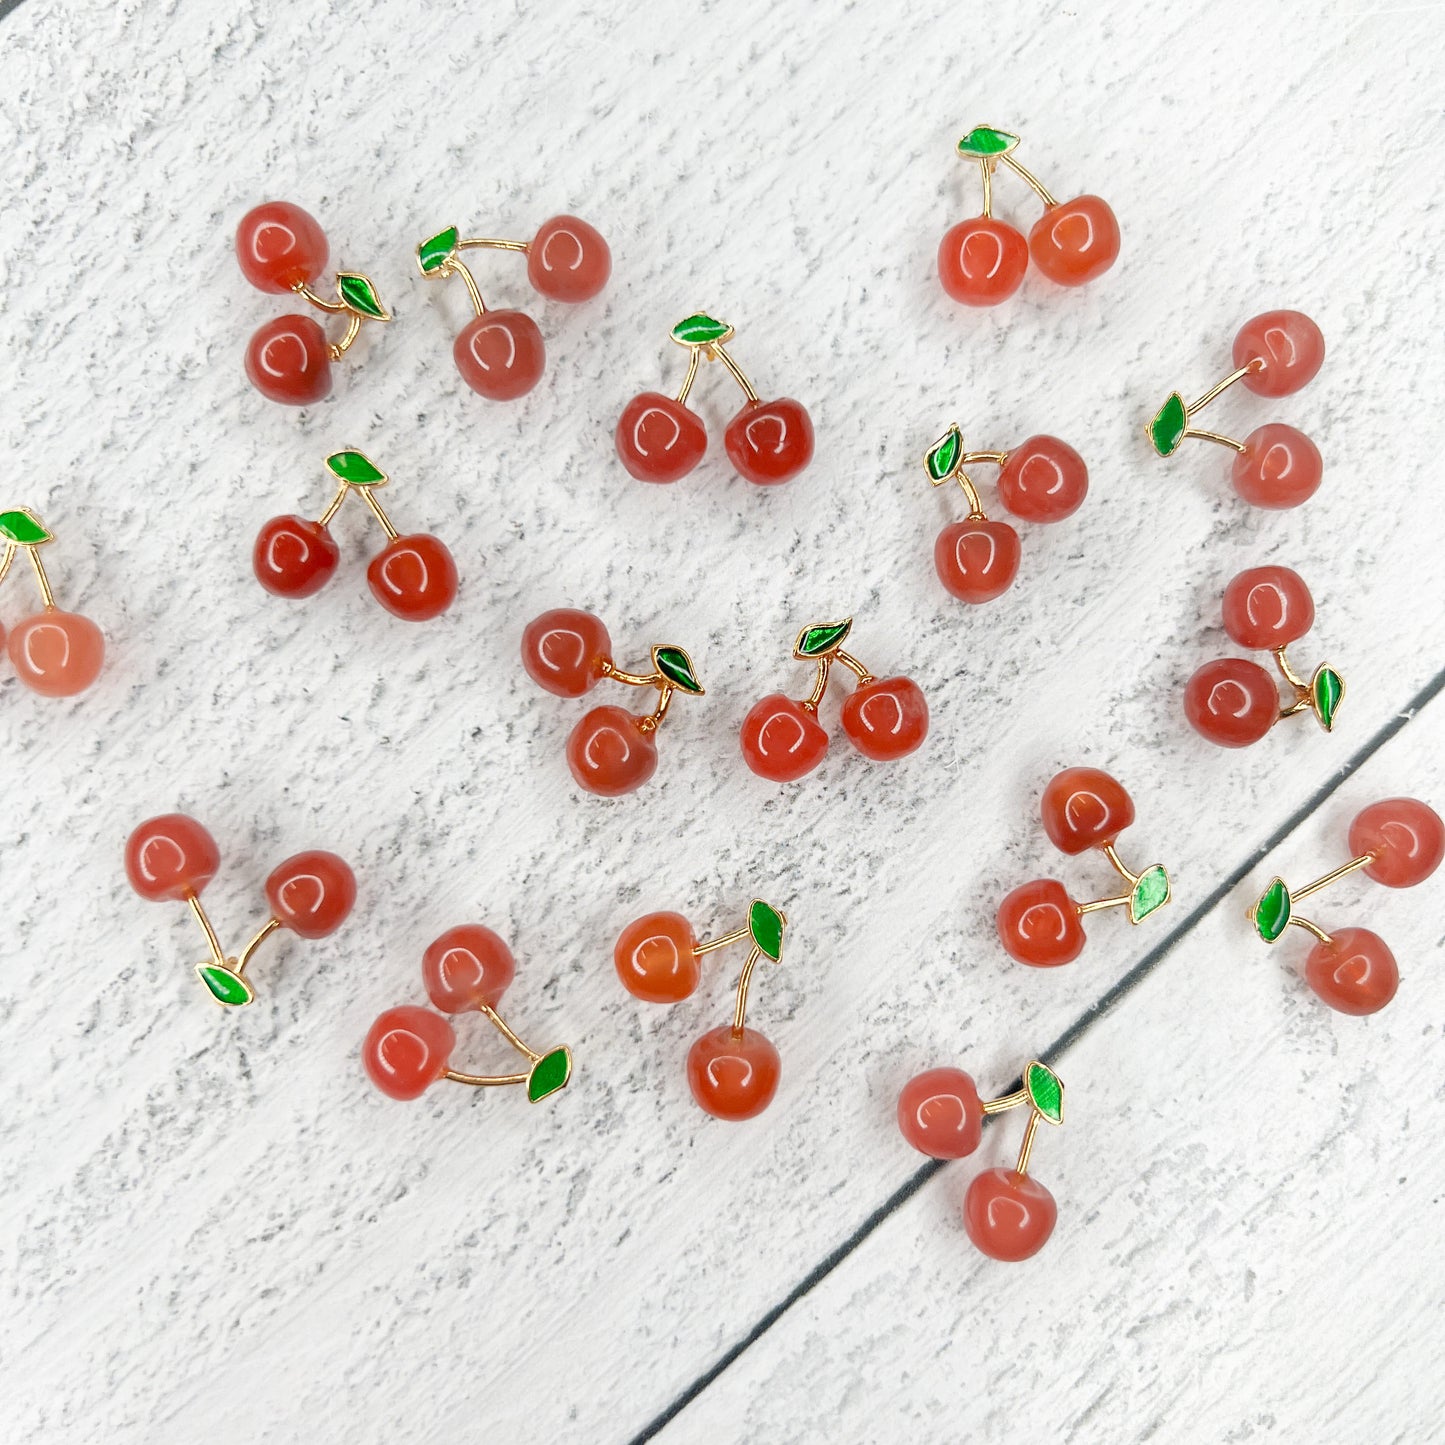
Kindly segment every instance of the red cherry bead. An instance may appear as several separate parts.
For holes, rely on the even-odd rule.
[[[402,1006],[387,1010],[375,1020],[364,1041],[362,1053],[364,1067],[373,1084],[383,1093],[396,1100],[407,1101],[418,1098],[447,1071],[451,1053],[455,1045],[455,1034],[448,1021],[430,1010],[415,1006]]]
[[[245,355],[245,371],[253,386],[270,400],[287,405],[309,405],[325,399],[332,390],[331,358],[326,334],[318,322],[307,316],[289,314],[264,323],[252,336]]]
[[[521,652],[524,669],[532,680],[553,695],[572,698],[585,695],[603,675],[603,664],[611,660],[612,645],[605,624],[593,614],[579,609],[562,608],[547,611],[528,624],[523,633]]]
[[[1041,814],[1045,831],[1054,845],[1067,854],[1076,855],[1090,848],[1114,842],[1119,833],[1134,823],[1135,812],[1132,800],[1123,785],[1104,771],[1089,767],[1071,767],[1055,775],[1045,788],[1041,801]]]
[[[965,305],[981,307],[999,304],[1014,294],[1022,283],[1028,265],[1029,247],[1017,229],[995,218],[979,216],[962,221],[948,230],[939,246],[937,264],[940,281],[950,298]]]
[[[1051,1235],[1057,1219],[1057,1205],[1051,1193],[1033,1178],[1011,1169],[996,1168],[981,1173],[971,1183],[966,1193],[963,1209],[964,1227],[975,1246],[984,1254],[999,1261],[1016,1262],[1029,1258],[1040,1250]]]
[[[975,519],[967,519],[947,525],[939,534],[934,552],[936,570],[946,590],[956,599],[975,604],[997,599],[1013,583],[1020,561],[1020,542],[1017,532],[1006,522]]]
[[[450,551],[437,537],[427,534],[413,534],[394,537],[369,563],[367,573],[368,583],[375,599],[392,615],[407,621],[429,620],[445,612],[456,598],[458,587],[457,571]]]
[[[94,682],[103,665],[105,645],[103,633],[94,622],[80,614],[50,608],[17,623],[6,641],[7,652],[18,677],[31,690],[48,697],[68,697],[80,693]]]
[[[530,391],[542,376],[545,364],[545,347],[540,330],[532,319],[521,311],[497,310],[488,311],[468,322],[456,338],[453,351],[455,364],[464,381],[474,392],[488,399],[500,401],[517,399]]]
[[[1084,195],[1048,208],[1030,231],[1028,246],[1033,262],[1047,278],[1059,285],[1074,287],[1090,282],[1112,267],[1119,254],[1120,234],[1117,220],[1108,204],[1097,195]]]
[[[264,524],[257,536],[252,555],[253,570],[260,584],[273,595],[293,599],[309,597],[319,591],[333,575],[339,560],[339,549],[328,528],[306,518],[294,514],[272,518]]]
[[[1083,925],[1075,904],[1058,880],[1040,879],[1021,885],[1010,892],[1001,903],[996,918],[997,932],[1007,953],[1018,962],[1035,967],[1054,967],[1073,962],[1083,950],[1086,940]]]
[[[900,1094],[897,1107],[898,1126],[907,1142],[921,1152],[937,1159],[958,1159],[973,1153],[980,1142],[983,1116],[981,1102],[973,1079],[966,1072],[953,1068],[938,1068],[917,1075],[906,1084]]]
[[[300,285],[314,283],[325,270],[330,250],[325,233],[312,216],[300,207],[286,202],[268,202],[254,208],[243,217],[236,234],[236,254],[243,275],[255,287],[270,294],[295,291]]]
[[[265,893],[272,915],[287,928],[302,938],[313,939],[324,937],[335,931],[350,913],[356,899],[356,884],[353,872],[345,861],[333,853],[321,850],[310,850],[286,859],[271,872],[265,883]]]
[[[448,929],[428,946],[423,956],[422,971],[424,986],[433,1005],[444,1013],[453,1014],[480,1009],[483,1005],[495,1009],[515,976],[515,960],[505,941],[491,929],[475,924],[465,924]]]
[[[1376,858],[1362,869],[1373,880],[1395,889],[1415,886],[1433,874],[1445,856],[1445,824],[1437,813],[1424,802],[1400,796],[1374,803],[1362,810],[1350,825],[1348,840],[1352,856],[1374,853]]]
[[[647,392],[634,397],[624,409],[615,432],[616,450],[627,471],[638,480],[659,483],[675,482],[695,468],[706,452],[707,434],[701,418],[681,402],[657,392]]]
[[[1323,461],[1317,447],[1304,433],[1284,424],[1270,423],[1256,429],[1245,438],[1243,452],[1236,454],[1232,467],[1231,479],[1237,494],[1248,503],[1261,508],[1279,510],[1301,505],[1317,491],[1322,481]]]
[[[1261,361],[1262,366],[1242,379],[1242,384],[1254,394],[1269,397],[1280,397],[1298,391],[1318,374],[1324,360],[1325,344],[1321,330],[1308,316],[1294,310],[1276,310],[1252,318],[1240,328],[1233,345],[1233,364],[1236,369]]]
[[[642,719],[621,707],[606,705],[590,710],[573,728],[566,745],[567,762],[576,782],[586,790],[599,796],[616,797],[631,792],[645,784],[655,773],[658,759],[653,734],[641,726]]]
[[[725,433],[725,448],[734,467],[746,480],[758,485],[776,485],[788,481],[804,469],[812,459],[814,448],[814,432],[809,414],[799,402],[787,397],[767,402],[747,401],[729,423]]]
[[[690,996],[698,985],[701,969],[700,961],[695,951],[697,939],[690,921],[676,912],[662,911],[646,915],[628,924],[621,933],[614,948],[614,966],[623,985],[635,997],[652,1003],[671,1004]]]
[[[1063,520],[1078,510],[1087,496],[1088,482],[1087,467],[1078,453],[1066,443],[1052,436],[1041,435],[1028,438],[1010,451],[1000,471],[998,485],[1001,502],[1010,512],[1027,520],[1046,523]]]
[[[844,701],[841,711],[841,723],[849,739],[860,753],[874,761],[890,761],[906,756],[921,746],[927,734],[929,717],[927,703],[918,685],[909,678],[899,676],[876,680],[856,688]]]
[[[1335,931],[1329,943],[1317,942],[1306,958],[1304,977],[1310,988],[1329,1006],[1343,1013],[1359,1016],[1375,1013],[1386,1006],[1396,994],[1399,982],[1398,966],[1389,948],[1377,934],[1362,928],[1346,928]]]
[[[529,280],[535,289],[551,299],[572,303],[588,300],[603,289],[611,273],[610,250],[600,233],[588,223],[571,215],[559,215],[544,222],[529,245],[527,267]]]
[[[754,1117],[765,1110],[776,1093],[782,1065],[776,1048],[762,1033],[747,1027],[737,1032],[728,1024],[704,1034],[695,1041],[687,1056],[686,1072],[690,1089],[698,1105],[713,1117],[737,1122]]]
[[[791,782],[805,776],[822,762],[829,745],[828,734],[811,711],[804,709],[800,703],[779,693],[764,696],[749,712],[742,725],[740,740],[745,762],[753,773],[774,782]]]
[[[153,817],[140,824],[130,835],[125,848],[125,867],[128,879],[135,892],[148,901],[183,901],[202,892],[220,867],[219,850],[214,839],[201,824],[189,816],[175,813]]]
[[[1226,632],[1239,646],[1253,649],[1272,650],[1292,644],[1309,631],[1314,622],[1314,604],[1308,588],[1301,577],[1289,567],[1270,565],[1246,570],[1232,579],[1225,590],[1223,600],[1223,621]]]
[[[1184,712],[1191,726],[1208,740],[1224,747],[1248,746],[1262,739],[1278,719],[1280,711],[1279,691],[1275,680],[1265,668],[1248,659],[1226,658],[1205,663],[1188,680],[1184,693]]]

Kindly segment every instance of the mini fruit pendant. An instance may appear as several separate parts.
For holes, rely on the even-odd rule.
[[[983,1117],[1026,1105],[1030,1111],[1017,1161],[1013,1169],[992,1168],[975,1177],[966,1192],[962,1216],[969,1238],[982,1253],[999,1261],[1017,1262],[1035,1255],[1050,1238],[1058,1214],[1053,1195],[1027,1173],[1039,1120],[1057,1126],[1063,1123],[1064,1084],[1047,1065],[1033,1060],[1024,1071],[1020,1089],[999,1098],[981,1102],[973,1078],[962,1070],[941,1067],[916,1076],[900,1092],[897,1109],[898,1125],[905,1139],[918,1151],[944,1161],[972,1155],[980,1143]]]
[[[411,621],[429,620],[448,610],[457,595],[458,579],[453,557],[443,542],[429,534],[399,534],[375,495],[389,478],[361,452],[350,449],[327,456],[326,465],[340,483],[336,492],[316,522],[294,514],[272,518],[260,529],[252,553],[253,570],[262,587],[274,595],[294,600],[312,596],[328,582],[336,568],[340,552],[328,526],[350,494],[359,494],[382,527],[388,540],[367,566],[367,580],[374,597],[392,616]]]
[[[540,1054],[528,1047],[496,1011],[515,974],[515,961],[504,939],[483,925],[467,924],[448,929],[424,951],[422,977],[431,1002],[441,1015],[478,1011],[528,1063],[527,1069],[508,1074],[481,1075],[458,1072],[449,1067],[457,1036],[447,1019],[424,1008],[410,1005],[388,1009],[375,1020],[364,1041],[361,1058],[370,1080],[388,1097],[403,1101],[416,1099],[441,1078],[475,1087],[525,1086],[529,1101],[535,1103],[563,1089],[572,1077],[571,1049],[560,1045]]]
[[[737,985],[733,1023],[704,1033],[691,1045],[685,1069],[693,1098],[704,1111],[717,1118],[738,1121],[754,1117],[768,1107],[778,1088],[781,1064],[777,1048],[761,1033],[745,1026],[747,998],[754,967],[763,956],[780,963],[786,915],[758,898],[750,903],[746,925],[701,943],[688,920],[681,914],[665,911],[648,914],[627,925],[614,946],[614,966],[623,985],[636,997],[648,1002],[672,1004],[692,995],[699,982],[701,956],[745,939],[752,944]]]
[[[1118,835],[1135,821],[1135,809],[1129,794],[1112,776],[1096,768],[1072,767],[1056,775],[1045,788],[1040,808],[1046,833],[1057,848],[1071,856],[1098,847],[1129,888],[1124,893],[1076,904],[1059,881],[1041,878],[1010,891],[999,907],[996,924],[1003,947],[1015,961],[1035,967],[1054,967],[1072,962],[1082,952],[1086,939],[1081,918],[1090,912],[1123,907],[1134,926],[1171,900],[1171,883],[1165,867],[1155,863],[1136,875],[1122,863],[1115,846]]]
[[[603,289],[611,273],[610,251],[603,237],[587,222],[566,214],[546,220],[531,241],[460,237],[459,228],[453,225],[419,244],[416,254],[422,277],[429,279],[461,276],[476,314],[456,338],[453,350],[455,364],[464,381],[477,394],[496,401],[517,399],[533,389],[545,366],[545,346],[538,326],[526,313],[516,310],[487,310],[475,278],[457,253],[465,249],[486,248],[526,254],[528,279],[536,290],[550,299],[571,303],[589,300]]]
[[[565,747],[568,765],[576,782],[587,791],[605,797],[617,797],[638,789],[654,775],[657,765],[655,735],[668,710],[674,692],[695,696],[705,695],[686,650],[667,643],[651,648],[651,671],[644,675],[620,670],[612,661],[612,645],[605,624],[593,614],[575,608],[552,609],[533,620],[524,630],[521,648],[523,668],[540,687],[559,697],[580,698],[604,677],[633,687],[656,687],[658,696],[653,712],[642,717],[616,705],[599,706],[587,712],[574,728]]]
[[[725,348],[734,335],[732,326],[699,312],[673,326],[670,339],[689,350],[689,361],[684,380],[675,398],[656,392],[643,392],[627,404],[615,430],[615,446],[620,459],[633,477],[646,482],[671,483],[690,473],[700,462],[708,445],[703,419],[685,405],[703,360],[720,362],[744,392],[745,404],[729,423],[725,433],[725,449],[735,469],[749,482],[764,486],[780,484],[799,474],[813,458],[814,434],[810,416],[801,403],[786,397],[763,403],[753,385]]]
[[[1297,392],[1318,374],[1325,355],[1324,337],[1316,323],[1298,311],[1278,310],[1248,320],[1236,335],[1233,347],[1234,370],[1192,403],[1186,403],[1179,391],[1171,394],[1144,431],[1159,457],[1170,457],[1187,438],[1207,440],[1232,449],[1236,453],[1231,478],[1236,492],[1249,504],[1265,509],[1285,509],[1300,505],[1316,492],[1322,480],[1322,457],[1312,441],[1294,427],[1272,422],[1256,429],[1241,442],[1221,433],[1193,428],[1192,417],[1238,381],[1257,396],[1280,397]]]
[[[1243,571],[1230,582],[1224,593],[1223,612],[1225,631],[1238,646],[1269,651],[1293,696],[1282,707],[1276,679],[1260,664],[1241,658],[1220,659],[1204,664],[1190,677],[1184,692],[1184,713],[1199,734],[1222,747],[1242,747],[1258,741],[1279,721],[1311,710],[1322,729],[1331,732],[1346,689],[1341,675],[1325,663],[1318,666],[1308,682],[1294,670],[1287,657],[1287,647],[1308,632],[1314,621],[1314,604],[1306,584],[1294,570],[1280,566],[1265,566]]]
[[[1020,560],[1019,536],[1011,525],[987,519],[977,490],[964,468],[980,463],[999,467],[998,491],[1004,506],[1015,515],[1031,521],[1049,523],[1063,520],[1078,510],[1088,493],[1088,472],[1082,457],[1064,442],[1048,435],[1032,436],[1009,451],[966,451],[960,428],[953,423],[924,456],[924,467],[934,488],[956,479],[971,509],[963,521],[951,523],[938,535],[934,551],[935,568],[946,590],[958,600],[977,604],[997,598],[1013,583]]]
[[[1019,142],[1019,136],[987,126],[976,126],[957,143],[958,154],[979,163],[983,186],[982,214],[951,227],[940,244],[937,263],[940,279],[948,296],[968,306],[993,306],[1011,297],[1021,286],[1030,258],[1050,281],[1073,288],[1096,279],[1114,264],[1121,244],[1118,223],[1110,207],[1097,195],[1086,195],[1061,203],[1012,155]],[[1027,243],[1016,228],[992,217],[992,181],[995,168],[1000,161],[1022,178],[1043,202],[1044,213],[1031,230]]]
[[[818,766],[827,752],[830,738],[816,715],[835,663],[841,664],[858,678],[856,687],[842,704],[841,719],[844,731],[858,752],[875,761],[890,761],[908,755],[920,747],[928,732],[928,706],[919,686],[906,676],[878,679],[841,646],[851,633],[852,618],[837,623],[813,624],[802,629],[793,646],[793,658],[816,664],[815,684],[806,699],[793,700],[780,693],[769,694],[752,708],[742,724],[740,739],[744,759],[753,773],[775,782],[796,781]]]
[[[318,223],[303,209],[288,202],[269,202],[253,208],[242,219],[236,234],[236,253],[243,275],[254,286],[267,293],[293,293],[325,314],[346,316],[346,329],[338,341],[330,342],[320,324],[306,315],[288,314],[265,324],[253,335],[245,355],[246,376],[266,398],[285,404],[306,405],[321,401],[332,391],[331,364],[350,349],[365,321],[387,322],[392,319],[368,277],[358,272],[342,271],[335,274],[336,300],[327,299],[312,289],[325,271],[329,255],[327,238]]]
[[[31,565],[41,596],[43,610],[22,620],[8,633],[7,652],[20,680],[33,691],[48,697],[70,697],[88,688],[98,675],[104,659],[104,638],[98,626],[86,617],[57,608],[39,548],[55,540],[34,514],[24,508],[0,513],[0,581],[4,580],[18,554],[23,552]],[[0,625],[0,641],[6,641],[5,629]]]
[[[1317,941],[1304,962],[1304,981],[1330,1008],[1359,1017],[1379,1011],[1394,998],[1399,982],[1398,964],[1380,936],[1364,928],[1344,928],[1330,934],[1294,911],[1297,904],[1359,868],[1376,881],[1394,889],[1416,886],[1434,873],[1445,856],[1445,823],[1427,804],[1411,798],[1392,798],[1369,805],[1355,817],[1348,832],[1348,845],[1354,857],[1302,888],[1292,890],[1276,876],[1250,909],[1250,922],[1265,943],[1274,944],[1291,924],[1311,934]]]
[[[346,862],[331,852],[310,850],[284,860],[269,875],[263,888],[271,913],[236,957],[227,957],[199,896],[220,867],[220,854],[214,839],[200,823],[185,814],[168,814],[146,820],[132,832],[125,849],[125,869],[131,886],[145,901],[185,901],[204,932],[210,949],[210,961],[196,966],[197,975],[215,1001],[230,1008],[251,1003],[255,994],[244,974],[258,947],[277,930],[287,929],[304,939],[317,939],[333,933],[349,915],[356,898],[355,877]]]

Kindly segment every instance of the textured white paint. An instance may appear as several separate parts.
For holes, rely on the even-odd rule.
[[[1140,804],[1127,855],[1170,864],[1182,917],[1403,706],[1445,660],[1439,458],[1440,14],[1213,7],[724,4],[683,7],[258,4],[249,8],[28,0],[0,29],[0,438],[7,504],[31,504],[61,535],[50,559],[60,597],[107,628],[111,666],[91,695],[56,705],[4,681],[0,1052],[4,1438],[19,1441],[624,1439],[643,1426],[915,1170],[890,1121],[898,1083],[940,1058],[1002,1083],[1163,936],[1104,917],[1078,966],[1040,976],[1001,957],[990,913],[1011,883],[1062,867],[1082,890],[1101,878],[1051,852],[1036,822],[1037,793],[1056,766],[1086,760],[1117,770]],[[1391,1011],[1365,1023],[1328,1016],[1240,929],[1235,895],[1061,1061],[1072,1117],[1038,1154],[1064,1215],[1048,1255],[1016,1272],[980,1265],[953,1220],[967,1165],[936,1178],[665,1432],[665,1439],[1428,1439],[1441,1406],[1428,1327],[1439,1313],[1439,881],[1408,895],[1351,888],[1400,953],[1407,981]],[[506,1011],[529,1038],[573,1043],[576,1082],[548,1107],[448,1090],[403,1108],[365,1086],[355,1051],[379,1008],[420,997],[419,953],[442,927],[472,917],[505,933],[522,965]],[[136,820],[174,806],[204,818],[226,855],[208,899],[231,937],[257,914],[265,870],[300,846],[334,846],[354,863],[363,891],[344,933],[265,956],[254,1009],[222,1017],[197,994],[188,921],[128,892],[119,850]],[[978,118],[1017,128],[1047,183],[1108,196],[1126,236],[1120,266],[1081,294],[1036,284],[996,313],[963,313],[932,277],[937,237],[978,200],[952,142]],[[759,979],[752,1018],[783,1050],[783,1090],[761,1121],[728,1129],[695,1111],[680,1071],[689,1039],[726,1017],[737,958],[718,958],[695,999],[669,1012],[635,1005],[611,976],[610,940],[639,911],[679,906],[706,929],[729,927],[758,890],[794,920],[786,963]],[[618,804],[578,796],[560,755],[579,708],[539,694],[514,663],[523,622],[561,602],[601,612],[627,662],[661,639],[688,645],[710,690],[668,720],[656,784]],[[328,403],[300,414],[260,401],[239,376],[245,336],[277,307],[238,278],[229,236],[248,204],[288,196],[323,219],[336,262],[369,270],[398,319],[363,339]],[[819,428],[816,464],[793,486],[762,494],[731,476],[718,436],[735,399],[713,374],[700,393],[718,453],[676,488],[635,485],[611,455],[610,430],[627,396],[680,376],[667,325],[698,305],[725,314],[759,386],[802,398]],[[1238,755],[1206,748],[1183,727],[1177,692],[1196,664],[1224,647],[1217,597],[1235,569],[1269,559],[1296,565],[1315,589],[1319,622],[1300,659],[1331,658],[1352,688],[1334,738],[1300,725]],[[1325,373],[1296,398],[1221,402],[1221,427],[1290,420],[1321,440],[1327,485],[1302,511],[1254,513],[1235,502],[1217,448],[1153,462],[1138,429],[1171,386],[1201,389],[1224,368],[1238,322],[1280,303],[1315,314],[1331,343]],[[415,277],[411,247],[447,221],[521,235],[559,209],[592,219],[614,245],[614,284],[583,308],[538,302],[508,257],[481,267],[487,297],[536,314],[550,348],[547,380],[521,404],[488,407],[461,386],[449,357],[465,299]],[[840,752],[804,784],[777,790],[744,773],[735,728],[757,695],[807,682],[786,652],[797,624],[851,611],[864,661],[918,678],[935,708],[929,747],[891,769]],[[1004,601],[970,612],[942,595],[928,557],[954,500],[930,494],[917,458],[950,417],[986,447],[1047,429],[1080,447],[1094,480],[1087,508],[1057,528],[1025,527],[1021,579]],[[358,511],[338,524],[347,566],[326,593],[294,607],[263,596],[249,576],[249,539],[268,514],[322,505],[326,451],[362,446],[392,472],[397,522],[444,536],[464,574],[458,608],[422,629],[380,615],[361,576],[375,537]],[[1445,799],[1438,702],[1279,850],[1292,875],[1334,860],[1354,806],[1394,790]],[[1029,223],[1032,201],[1001,180],[999,209]],[[0,592],[0,617],[22,615],[18,579]]]

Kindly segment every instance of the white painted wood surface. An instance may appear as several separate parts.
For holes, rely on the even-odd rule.
[[[49,558],[61,600],[103,622],[111,665],[90,695],[56,705],[4,680],[0,1019],[3,1432],[6,1441],[628,1440],[668,1408],[918,1169],[891,1122],[897,1087],[920,1066],[952,1060],[999,1086],[1082,1015],[1393,721],[1445,663],[1439,451],[1442,18],[1438,9],[1144,6],[732,3],[698,8],[294,3],[227,7],[29,0],[0,21],[0,500],[33,506],[61,537]],[[1431,1440],[1444,1404],[1431,1332],[1441,1311],[1440,881],[1403,894],[1355,881],[1321,915],[1374,925],[1397,948],[1405,983],[1390,1010],[1366,1022],[1329,1015],[1245,930],[1239,886],[1059,1058],[1071,1118],[1035,1155],[1062,1213],[1047,1253],[1017,1269],[981,1262],[956,1221],[968,1174],[1013,1147],[1005,1129],[927,1183],[665,1427],[663,1440]],[[574,1045],[575,1084],[548,1107],[442,1089],[412,1107],[386,1102],[361,1077],[358,1042],[381,1007],[420,998],[419,954],[441,928],[475,918],[504,932],[521,962],[507,1010],[529,1037]],[[611,455],[610,428],[631,393],[678,377],[666,327],[698,305],[724,313],[761,388],[802,398],[819,429],[812,470],[777,493],[748,489],[718,455],[672,489],[633,484]],[[257,914],[266,869],[300,846],[332,846],[356,866],[362,895],[344,932],[264,959],[257,1006],[223,1017],[197,994],[191,925],[129,893],[119,861],[131,825],[172,806],[203,818],[226,856],[208,900],[233,936]],[[608,962],[617,929],[648,907],[678,906],[705,929],[728,927],[755,890],[787,908],[794,925],[784,966],[759,980],[752,1017],[784,1054],[775,1107],[741,1128],[704,1119],[681,1077],[689,1039],[726,1017],[735,960],[717,960],[696,998],[667,1012],[624,996]],[[1034,284],[997,312],[963,313],[933,279],[936,240],[978,197],[952,143],[976,119],[1015,127],[1049,185],[1108,196],[1126,237],[1119,266],[1082,294]],[[1178,902],[1151,929],[1099,918],[1079,964],[1041,976],[1002,957],[990,917],[1007,886],[1060,866],[1035,819],[1046,777],[1076,760],[1116,770],[1140,804],[1130,852],[1170,864]],[[578,796],[560,755],[577,710],[531,688],[514,660],[524,621],[563,602],[598,610],[628,660],[662,639],[689,646],[710,692],[668,721],[655,785],[618,804]],[[238,216],[267,197],[294,198],[323,220],[337,261],[369,270],[398,319],[360,344],[329,402],[299,414],[261,402],[240,376],[245,337],[277,307],[241,282],[229,246]],[[613,243],[614,283],[583,308],[540,303],[503,256],[482,285],[537,315],[550,351],[546,381],[521,404],[489,407],[462,387],[449,358],[463,303],[414,276],[413,244],[448,221],[522,235],[561,209],[590,218]],[[1321,441],[1327,483],[1299,512],[1253,513],[1235,501],[1217,448],[1153,462],[1138,428],[1170,387],[1203,388],[1224,368],[1238,322],[1274,304],[1316,315],[1331,346],[1322,377],[1296,398],[1221,402],[1220,425],[1290,420]],[[1217,597],[1236,569],[1270,559],[1295,565],[1315,589],[1319,620],[1300,657],[1339,665],[1352,691],[1333,738],[1302,724],[1237,755],[1206,747],[1183,726],[1178,690],[1223,639]],[[784,790],[751,779],[736,756],[736,725],[757,695],[805,681],[786,653],[797,624],[852,611],[864,660],[918,678],[935,710],[928,746],[892,769],[844,754]],[[458,607],[425,629],[391,622],[365,595],[361,519],[343,520],[340,580],[298,607],[266,598],[249,577],[249,541],[265,516],[320,506],[325,452],[359,444],[392,471],[397,521],[444,536],[464,576]],[[982,446],[1054,431],[1085,453],[1094,486],[1085,510],[1057,528],[1026,527],[1020,582],[996,605],[967,611],[940,592],[931,541],[955,504],[928,491],[917,457],[952,417]],[[1445,801],[1445,704],[1434,701],[1249,874],[1306,875],[1337,861],[1355,808],[1398,791]],[[733,402],[710,376],[700,405],[716,437]],[[1030,198],[1000,183],[1000,210],[1031,220]],[[26,610],[12,580],[0,618]]]

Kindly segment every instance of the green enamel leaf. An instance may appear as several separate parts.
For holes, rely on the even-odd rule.
[[[702,313],[696,313],[675,324],[671,332],[672,339],[681,344],[689,346],[707,345],[728,339],[732,334],[732,326]]]
[[[935,482],[944,481],[951,475],[963,451],[963,440],[959,427],[954,423],[925,455],[925,467],[931,479]]]
[[[1326,732],[1330,732],[1344,694],[1344,682],[1338,673],[1323,664],[1316,671],[1310,685],[1311,705],[1320,724]]]
[[[705,690],[697,679],[690,657],[684,649],[671,645],[663,645],[652,648],[653,666],[665,679],[684,692],[695,695],[702,695]]]
[[[992,158],[1008,153],[1020,143],[1017,135],[987,126],[976,126],[958,142],[957,149],[961,155],[977,158]]]
[[[249,1004],[253,998],[252,990],[243,978],[230,970],[214,964],[199,965],[196,970],[198,976],[218,1003],[230,1007]]]
[[[338,479],[355,486],[368,486],[379,485],[388,479],[364,454],[355,450],[346,450],[328,456],[325,463]]]
[[[22,509],[0,512],[0,538],[7,542],[22,545],[37,545],[51,540],[51,535],[31,513]]]
[[[846,639],[851,629],[852,619],[850,618],[838,623],[810,625],[800,632],[794,648],[795,655],[801,658],[817,658],[836,650]]]
[[[1129,899],[1129,915],[1131,923],[1136,924],[1169,901],[1171,897],[1171,885],[1166,869],[1161,865],[1153,865],[1142,873],[1134,886]]]
[[[1263,941],[1271,943],[1277,940],[1289,923],[1292,911],[1292,903],[1287,885],[1280,878],[1274,878],[1252,909],[1251,917],[1257,932]]]
[[[753,900],[749,908],[748,927],[753,943],[770,959],[776,962],[780,960],[785,921],[782,914],[762,900]]]
[[[569,1081],[572,1068],[571,1051],[565,1045],[549,1052],[534,1064],[528,1077],[527,1092],[529,1100],[535,1103],[564,1088]]]
[[[459,235],[458,227],[453,225],[422,242],[417,248],[418,264],[423,275],[430,275],[442,267],[454,255]]]
[[[336,277],[339,296],[348,308],[360,316],[381,321],[391,320],[390,314],[380,301],[370,280],[362,274],[341,272]]]
[[[1183,438],[1187,425],[1186,405],[1181,395],[1176,392],[1171,394],[1147,428],[1147,435],[1158,455],[1167,457],[1177,450]]]
[[[1063,1085],[1057,1075],[1044,1064],[1034,1061],[1027,1066],[1024,1078],[1025,1090],[1034,1109],[1048,1122],[1057,1125],[1063,1122]]]

